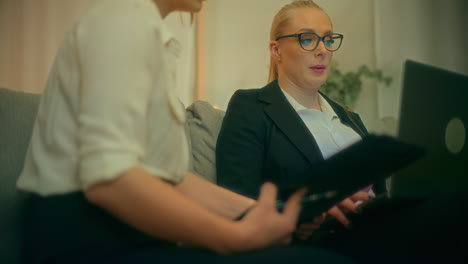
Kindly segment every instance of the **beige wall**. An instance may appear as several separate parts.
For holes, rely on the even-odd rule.
[[[75,21],[78,16],[93,0],[82,0],[78,1],[70,0],[0,0],[0,86],[12,89],[34,92],[41,92],[48,72],[59,45],[66,31]]]
[[[49,71],[60,44],[66,33],[75,22],[83,11],[97,0],[0,0],[0,87],[37,93],[41,93]],[[182,15],[178,13],[167,16],[167,22],[174,34],[183,44],[178,71],[180,74],[177,79],[175,88],[184,105],[192,102],[194,98],[195,82],[194,70],[195,64],[195,51],[194,46],[195,32],[194,27],[190,25],[190,19],[188,15]]]
[[[260,87],[266,83],[267,79],[269,56],[268,51],[269,29],[272,16],[283,5],[289,0],[238,0],[234,1],[224,0],[206,1],[206,47],[205,51],[206,57],[206,100],[225,109],[228,101],[235,90],[242,89]]]

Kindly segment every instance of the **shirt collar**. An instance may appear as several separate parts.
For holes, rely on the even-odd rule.
[[[332,120],[339,117],[337,115],[326,99],[319,93],[318,92],[319,97],[319,101],[322,109],[323,114],[325,115],[327,119]],[[309,111],[314,110],[312,111],[317,111],[319,110],[311,109],[307,108],[302,105],[290,95],[282,89],[280,89],[283,93],[285,96],[287,100],[291,105],[295,111],[299,113],[303,111]]]
[[[157,14],[155,20],[153,20],[155,25],[159,30],[162,42],[167,49],[172,53],[177,56],[179,55],[181,51],[181,47],[180,43],[174,36],[166,24],[163,18],[161,17],[158,5],[151,1],[147,1],[153,6],[154,9]]]

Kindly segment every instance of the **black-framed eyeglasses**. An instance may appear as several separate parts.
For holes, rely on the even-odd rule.
[[[276,42],[277,41],[283,38],[293,37],[297,37],[301,47],[307,51],[312,51],[316,49],[321,41],[323,41],[325,48],[329,51],[333,52],[339,49],[341,45],[344,35],[336,33],[331,33],[327,34],[322,37],[312,32],[304,32],[304,33],[285,35],[276,38]]]

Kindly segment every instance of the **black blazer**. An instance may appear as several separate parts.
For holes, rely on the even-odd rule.
[[[277,184],[280,189],[288,185],[291,180],[308,173],[314,164],[324,159],[314,138],[300,117],[287,100],[278,85],[277,81],[273,81],[261,89],[239,90],[234,94],[229,103],[218,138],[216,152],[217,183],[222,186],[253,198],[257,198],[261,184],[266,181],[271,181]],[[321,94],[329,103],[340,119],[342,123],[354,129],[362,137],[366,137],[368,133],[359,116],[346,107],[342,106],[325,96]],[[380,183],[376,191],[380,191],[384,183]],[[280,198],[284,198],[284,194],[280,194]]]

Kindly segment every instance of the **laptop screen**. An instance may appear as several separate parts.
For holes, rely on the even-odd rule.
[[[403,141],[424,147],[427,152],[426,156],[408,167],[395,174],[391,180],[390,195],[394,197],[421,197],[440,192],[449,192],[456,191],[468,185],[468,139],[467,135],[468,125],[468,76],[466,76],[435,67],[412,61],[406,61],[404,67],[403,82],[399,123],[398,138]]]

